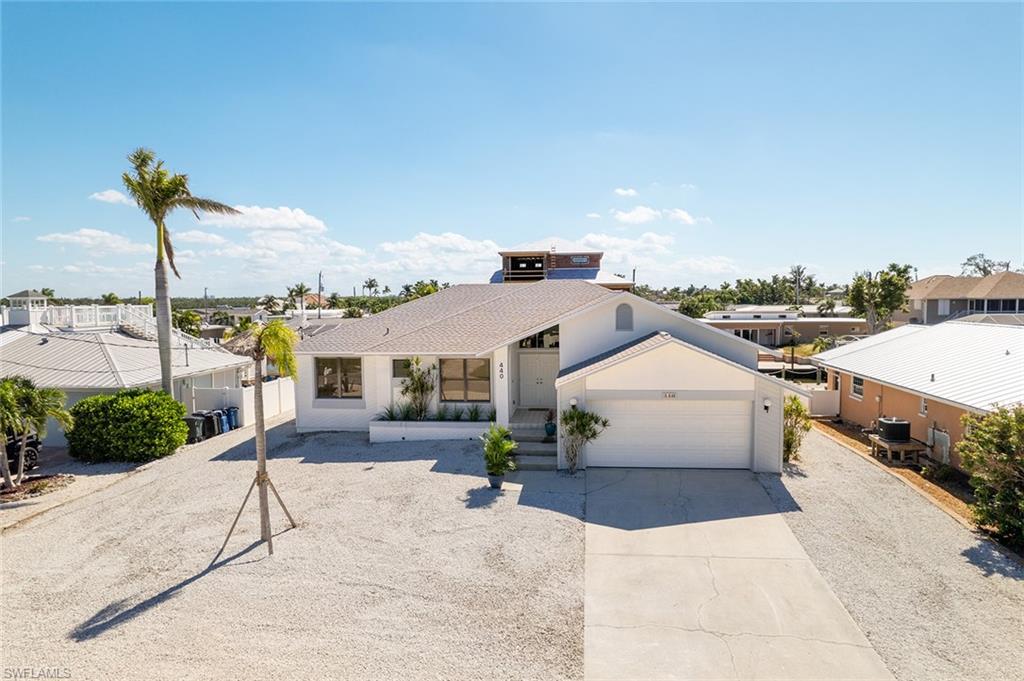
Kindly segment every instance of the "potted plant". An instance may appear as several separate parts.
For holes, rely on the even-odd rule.
[[[518,444],[511,438],[511,434],[508,428],[492,423],[488,430],[479,437],[483,443],[483,451],[485,466],[491,489],[501,489],[505,473],[515,470],[515,464],[511,457],[511,453],[517,448]]]
[[[555,411],[550,409],[546,412],[546,418],[544,426],[545,432],[547,437],[550,438],[555,436],[557,430],[557,426],[555,422]]]

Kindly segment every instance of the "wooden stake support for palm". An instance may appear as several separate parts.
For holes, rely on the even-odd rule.
[[[260,489],[261,521],[261,540],[267,542],[269,554],[273,554],[272,532],[270,527],[267,488],[271,490],[293,529],[297,527],[297,525],[269,477],[270,476],[265,471],[257,473],[247,492],[240,508],[234,520],[220,549],[214,558],[214,563],[222,554],[245,508],[253,490],[258,484]]]
[[[237,354],[246,354],[254,359],[255,374],[254,395],[255,434],[257,471],[224,541],[213,562],[222,554],[244,510],[254,488],[258,488],[260,512],[261,540],[267,543],[269,554],[274,555],[270,521],[268,488],[272,491],[293,529],[297,526],[267,472],[265,424],[263,410],[263,359],[270,357],[276,361],[279,367],[283,365],[291,369],[294,374],[294,357],[291,353],[291,347],[294,342],[294,332],[278,322],[271,322],[267,327],[252,329],[228,340],[224,345]]]

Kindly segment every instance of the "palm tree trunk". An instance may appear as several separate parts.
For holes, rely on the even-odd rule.
[[[29,434],[29,430],[26,429],[22,435],[20,448],[19,452],[17,474],[16,473],[15,483],[19,485],[23,482],[24,475],[25,455],[27,447],[27,441]]]
[[[268,544],[269,554],[273,553],[272,539],[269,514],[268,481],[266,459],[266,439],[263,402],[263,380],[262,357],[257,357],[255,362],[254,406],[255,420],[255,436],[257,463],[257,477],[259,492],[261,539]]]
[[[155,278],[155,286],[158,351],[161,371],[161,386],[164,392],[173,397],[173,384],[171,360],[171,306],[169,292],[167,266],[161,246],[158,250],[157,260],[154,268]],[[159,243],[162,247],[162,229],[159,229]]]
[[[4,451],[0,455],[0,473],[2,473],[3,481],[7,489],[14,489],[14,483],[12,479],[6,449],[6,433],[4,433]]]

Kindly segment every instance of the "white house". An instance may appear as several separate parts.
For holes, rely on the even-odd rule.
[[[783,389],[793,387],[757,372],[757,356],[766,349],[633,295],[582,281],[542,280],[528,283],[455,286],[364,319],[324,329],[306,337],[297,347],[299,378],[296,384],[296,424],[299,431],[335,430],[370,431],[381,427],[380,412],[397,401],[408,362],[413,356],[438,367],[439,381],[432,408],[465,409],[473,405],[515,429],[542,418],[547,409],[585,408],[609,417],[612,426],[583,453],[582,466],[710,467],[775,472],[781,471]],[[433,421],[415,423],[403,430],[402,439],[436,439],[459,436],[460,428],[484,427]],[[559,446],[558,465],[564,467],[564,454]]]
[[[108,305],[51,306],[32,297],[16,294],[9,298],[14,305],[10,311],[9,325],[0,328],[0,377],[21,376],[31,379],[37,386],[59,388],[66,393],[69,407],[85,397],[135,387],[160,389],[160,365],[154,318],[149,305]],[[176,329],[172,333],[172,359],[173,395],[191,411],[197,407],[196,396],[210,390],[219,397],[223,390],[239,390],[251,371],[251,360],[230,353],[211,342],[195,338]],[[51,420],[44,443],[49,446],[63,446],[66,442],[63,432]]]

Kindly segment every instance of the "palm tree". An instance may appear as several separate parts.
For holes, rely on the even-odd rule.
[[[118,295],[112,292],[102,294],[101,300],[104,305],[116,305],[122,303]]]
[[[15,376],[12,380],[19,411],[19,427],[16,432],[21,434],[21,443],[19,451],[17,474],[14,481],[15,485],[21,484],[24,477],[25,454],[29,437],[34,431],[40,439],[46,436],[48,418],[53,418],[65,431],[73,425],[73,417],[65,407],[66,395],[56,388],[37,388],[30,379]]]
[[[799,265],[793,265],[790,269],[790,277],[793,282],[795,293],[795,304],[799,306],[800,302],[801,284],[806,273],[806,267]]]
[[[364,281],[363,286],[364,290],[370,292],[370,295],[374,295],[378,292],[379,286],[378,282],[374,277],[369,277]]]
[[[288,289],[289,296],[293,298],[298,298],[300,310],[304,315],[305,311],[305,296],[311,292],[311,290],[308,286],[301,282]]]
[[[0,431],[3,435],[3,442],[6,449],[7,432],[17,432],[19,422],[18,407],[14,383],[9,379],[3,379],[0,383]],[[0,453],[0,468],[5,486],[8,490],[14,487],[6,451]]]
[[[273,554],[272,538],[269,514],[268,487],[272,490],[294,529],[296,525],[267,473],[266,446],[266,433],[263,409],[263,362],[268,361],[273,362],[281,375],[296,378],[297,370],[294,348],[299,336],[280,320],[273,320],[264,326],[255,325],[226,342],[223,346],[234,353],[252,358],[254,362],[255,378],[254,389],[255,435],[257,466],[256,476],[238,514],[240,516],[253,487],[258,485],[261,523],[261,540],[267,542],[269,554]],[[229,539],[234,528],[234,523],[228,534]]]
[[[224,339],[229,339],[252,329],[255,325],[251,317],[246,316],[239,318],[238,322],[234,323],[231,328],[226,330],[224,335]]]
[[[277,298],[273,294],[268,294],[264,296],[257,302],[257,306],[265,311],[269,314],[275,314],[279,308],[279,303]]]
[[[55,299],[55,293],[54,289],[45,287],[40,290],[40,293],[48,299]]]
[[[187,175],[170,173],[150,149],[138,148],[128,156],[133,171],[123,173],[122,179],[128,193],[156,227],[156,261],[154,267],[158,347],[161,370],[162,390],[172,395],[171,338],[171,308],[167,270],[168,265],[179,280],[180,276],[174,262],[174,253],[171,235],[166,226],[166,219],[175,209],[184,208],[190,210],[199,219],[199,211],[223,214],[234,214],[240,212],[232,207],[214,200],[193,196],[189,188]]]
[[[385,286],[382,291],[383,295],[388,295],[391,293],[391,289],[389,285],[385,285]]]
[[[327,299],[328,309],[339,309],[343,306],[344,302],[343,298],[336,292],[332,292]]]

